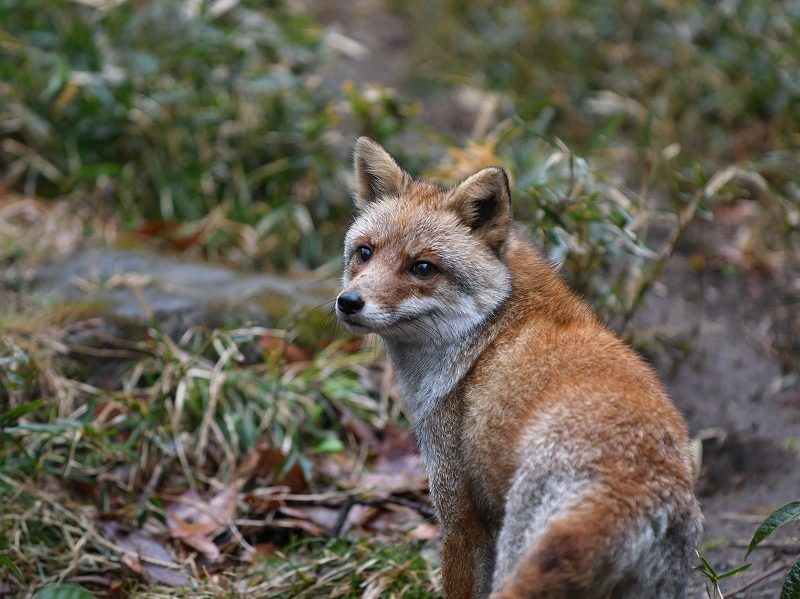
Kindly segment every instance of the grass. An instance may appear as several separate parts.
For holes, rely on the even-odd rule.
[[[56,310],[4,309],[0,314],[1,359],[0,476],[2,550],[21,572],[21,580],[6,570],[0,577],[20,592],[89,573],[112,570],[125,577],[120,561],[127,556],[120,541],[108,540],[108,521],[136,529],[151,520],[164,522],[165,514],[161,497],[177,496],[191,488],[206,494],[221,486],[234,485],[246,491],[256,484],[242,469],[248,451],[259,445],[280,456],[269,469],[259,468],[261,485],[273,481],[280,484],[294,467],[302,487],[320,484],[317,463],[327,455],[345,452],[341,414],[347,412],[349,421],[380,426],[380,404],[362,388],[367,366],[374,358],[374,350],[344,351],[338,341],[317,352],[310,361],[290,362],[284,355],[291,332],[254,328],[219,331],[190,330],[177,343],[153,329],[149,339],[127,344],[117,352],[105,347],[108,356],[128,355],[129,366],[119,372],[119,381],[106,390],[85,381],[81,361],[64,339]],[[250,547],[240,535],[231,541],[233,547]]]
[[[259,596],[279,599],[320,597],[345,598],[356,596],[369,597],[410,597],[422,599],[440,596],[441,592],[438,560],[430,549],[421,551],[417,544],[405,544],[365,542],[356,544],[337,541],[286,554],[276,554],[255,572],[256,585],[251,580],[247,590]]]

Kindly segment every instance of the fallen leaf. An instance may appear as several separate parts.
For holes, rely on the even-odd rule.
[[[182,495],[179,501],[169,506],[166,511],[169,534],[196,550],[213,562],[220,557],[219,549],[212,539],[228,528],[229,522],[235,518],[238,499],[238,491],[233,487],[227,487],[214,496],[209,502],[205,502],[193,491],[188,491]]]
[[[283,357],[284,361],[288,363],[308,362],[312,359],[313,355],[310,351],[302,348],[292,343],[287,342],[284,337],[276,336],[270,334],[266,334],[261,336],[261,345],[275,355]]]
[[[424,518],[415,510],[402,506],[387,506],[387,509],[383,511],[371,521],[368,528],[375,531],[395,531],[406,532],[416,527],[425,522]]]
[[[279,506],[279,502],[276,500],[269,497],[265,498],[260,496],[255,493],[248,493],[243,496],[243,500],[250,508],[248,512],[250,517],[257,517],[265,515],[275,508]]]
[[[417,526],[407,533],[407,537],[412,540],[422,541],[433,540],[437,539],[441,536],[441,532],[437,524],[426,522]]]
[[[304,530],[312,536],[319,537],[323,537],[327,536],[325,530],[319,526],[309,521],[301,519],[275,519],[270,522],[270,526],[275,526],[283,528],[297,529]]]
[[[278,546],[268,542],[266,543],[260,543],[255,545],[254,548],[258,557],[266,557],[271,555],[275,553],[279,550]]]
[[[305,520],[312,522],[320,527],[331,531],[335,526],[338,521],[339,514],[339,510],[322,506],[287,506],[285,505],[278,508],[279,512],[287,516],[298,519]]]
[[[292,494],[300,494],[308,492],[309,488],[302,469],[299,464],[294,464],[288,472],[272,481],[276,484],[287,486]]]
[[[188,584],[190,579],[168,551],[163,542],[151,535],[148,531],[142,530],[127,531],[116,522],[107,522],[103,527],[110,542],[124,550],[122,556],[123,560],[130,568],[144,579],[175,587]],[[151,562],[160,562],[164,564],[175,564],[174,568]]]
[[[365,526],[381,513],[380,509],[374,506],[359,504],[355,504],[350,509],[347,520],[350,526]]]
[[[368,449],[373,450],[377,449],[381,445],[371,426],[359,418],[350,410],[342,405],[336,407],[339,416],[339,420],[354,436],[359,443],[365,443]]]

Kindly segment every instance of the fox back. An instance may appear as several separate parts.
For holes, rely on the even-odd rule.
[[[513,230],[508,179],[502,168],[485,168],[452,188],[413,179],[388,152],[372,140],[361,138],[356,142],[357,215],[345,239],[343,289],[336,301],[337,316],[351,331],[382,336],[420,447],[443,536],[442,567],[445,598],[673,599],[686,597],[691,559],[702,532],[702,519],[693,490],[693,469],[686,424],[649,367],[600,323],[590,308],[565,284],[543,255]]]

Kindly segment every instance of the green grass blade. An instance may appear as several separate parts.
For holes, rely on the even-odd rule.
[[[6,555],[0,555],[0,565],[3,565],[7,567],[22,581],[24,581],[24,578],[21,572],[14,562]]]
[[[42,399],[38,399],[28,403],[22,404],[18,406],[0,414],[0,425],[17,420],[21,417],[27,414],[35,411],[42,407],[45,403]]]
[[[800,500],[796,500],[785,505],[774,511],[760,526],[755,533],[749,545],[745,560],[758,545],[762,541],[773,532],[784,525],[800,516]]]
[[[718,575],[718,579],[722,580],[721,579],[729,577],[739,573],[745,571],[750,568],[752,564],[749,563],[742,566],[720,575]]]
[[[94,595],[77,585],[71,584],[56,584],[47,586],[36,593],[33,599],[96,599]]]
[[[716,572],[702,555],[698,551],[697,553],[698,557],[702,563],[703,569],[701,572],[702,574],[714,582],[716,582],[719,578]]]

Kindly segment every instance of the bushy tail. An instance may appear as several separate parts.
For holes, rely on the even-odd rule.
[[[615,504],[606,497],[567,513],[552,522],[543,536],[527,550],[500,589],[490,599],[679,599],[687,596],[689,566],[694,545],[700,532],[699,514],[688,505],[686,510],[662,510],[662,518],[631,518],[623,504]],[[672,518],[667,517],[666,512],[672,512]],[[676,517],[675,511],[684,512]]]

